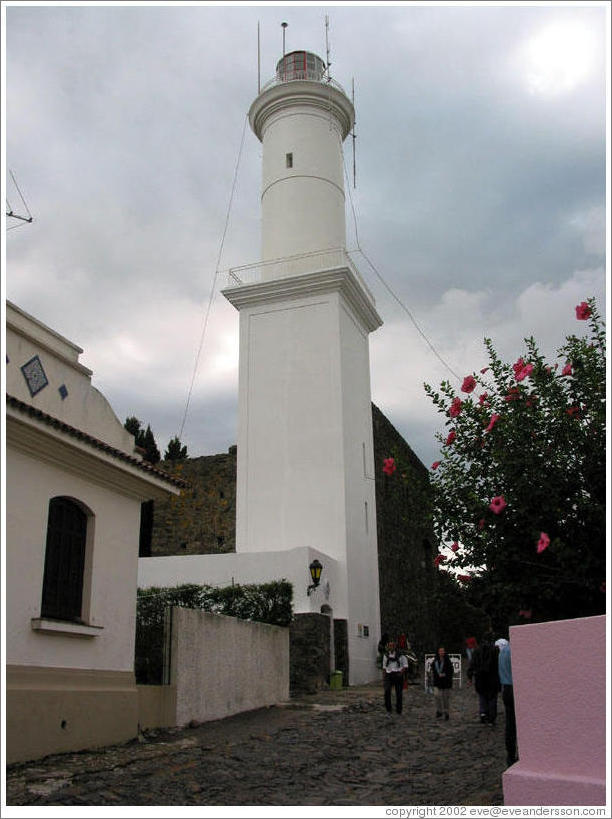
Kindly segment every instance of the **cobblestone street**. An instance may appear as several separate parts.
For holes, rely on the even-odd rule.
[[[503,705],[496,726],[481,725],[477,717],[477,699],[472,687],[453,688],[450,721],[435,720],[433,696],[425,693],[421,684],[404,690],[404,713],[388,715],[384,709],[381,683],[335,691],[325,691],[283,704],[188,728],[148,732],[138,740],[98,750],[52,756],[35,762],[14,764],[7,769],[6,806],[149,806],[248,805],[304,806],[503,805],[501,776],[505,768]]]

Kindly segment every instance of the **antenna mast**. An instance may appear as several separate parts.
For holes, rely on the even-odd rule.
[[[352,135],[353,161],[353,185],[356,189],[356,140],[355,125],[356,115],[353,122]],[[353,109],[355,106],[355,87],[354,78],[352,78],[352,97]]]
[[[9,168],[9,172],[15,187],[20,197],[24,207],[28,215],[27,216],[20,215],[14,212],[7,198],[6,201],[7,208],[6,217],[10,217],[19,220],[23,223],[32,223],[33,219],[23,195],[17,183],[13,172]],[[16,225],[6,230],[11,230],[21,225]]]
[[[329,32],[329,16],[325,14],[325,26],[326,48],[326,65],[328,76],[328,80],[331,79],[330,68],[331,63],[330,60]]]
[[[257,54],[258,76],[258,95],[261,90],[261,67],[260,52],[261,54],[260,45],[260,23],[258,20],[257,27]]]

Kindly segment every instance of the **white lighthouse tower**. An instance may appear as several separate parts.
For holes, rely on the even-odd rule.
[[[262,215],[262,263],[239,272],[224,295],[240,311],[240,350],[236,552],[241,555],[265,552],[286,567],[289,551],[298,577],[304,576],[310,558],[316,556],[323,565],[321,584],[311,595],[296,582],[294,604],[299,611],[333,610],[333,617],[347,620],[350,684],[372,680],[376,677],[375,661],[380,622],[377,542],[368,335],[382,324],[369,291],[346,253],[345,203],[342,144],[354,122],[354,107],[340,86],[327,77],[323,60],[308,51],[293,51],[278,61],[275,78],[265,85],[249,109],[250,125],[263,146]]]

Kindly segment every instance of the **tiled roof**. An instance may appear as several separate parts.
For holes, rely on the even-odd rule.
[[[115,458],[155,477],[179,488],[186,488],[190,485],[184,480],[155,467],[149,463],[140,460],[72,426],[65,423],[42,411],[14,397],[6,394],[6,405],[12,407],[19,411],[93,447],[102,451]]]

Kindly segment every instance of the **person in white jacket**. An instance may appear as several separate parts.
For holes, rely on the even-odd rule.
[[[404,678],[408,664],[406,656],[398,651],[394,640],[390,640],[383,656],[382,667],[384,691],[384,697],[385,707],[388,714],[392,714],[392,699],[391,690],[395,687],[396,699],[396,710],[397,714],[402,714],[402,699]]]

